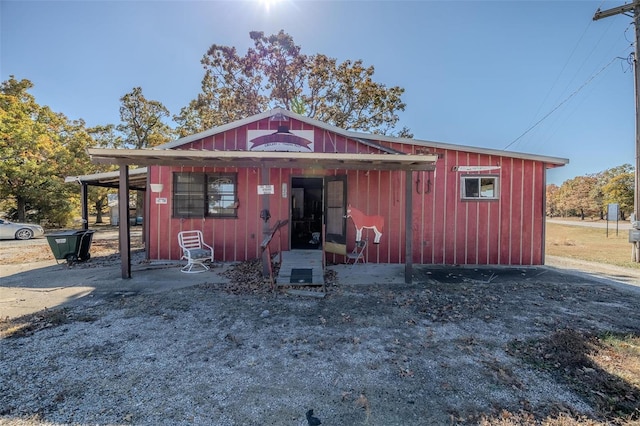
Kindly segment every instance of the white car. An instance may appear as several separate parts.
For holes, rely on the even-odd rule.
[[[34,224],[15,223],[0,219],[0,239],[10,239],[27,240],[32,238],[44,236],[44,230],[41,226]]]

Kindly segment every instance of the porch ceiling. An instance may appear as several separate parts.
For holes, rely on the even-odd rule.
[[[256,168],[264,166],[275,168],[334,169],[375,170],[397,170],[414,171],[435,170],[436,155],[388,154],[320,153],[253,151],[217,151],[195,150],[113,149],[89,148],[88,152],[93,162],[104,164],[133,165],[143,166],[156,165]]]

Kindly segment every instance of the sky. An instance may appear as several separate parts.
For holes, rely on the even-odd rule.
[[[316,1],[306,0],[254,1],[124,0],[110,1],[0,0],[0,81],[11,77],[31,80],[36,101],[72,119],[84,119],[88,126],[119,123],[120,97],[140,85],[146,98],[162,102],[173,115],[197,96],[204,72],[200,60],[212,44],[233,46],[243,55],[252,44],[249,31],[262,31],[268,36],[284,29],[307,55],[321,53],[342,61],[359,59],[375,68],[374,80],[387,86],[403,86],[406,109],[400,113],[398,128],[408,127],[416,139],[566,158],[570,164],[547,172],[548,183],[561,184],[568,179],[635,162],[635,107],[633,70],[629,62],[635,36],[631,17],[621,14],[593,22],[594,12],[623,5],[625,1]]]

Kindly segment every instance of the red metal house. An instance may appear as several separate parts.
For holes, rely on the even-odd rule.
[[[132,164],[148,166],[146,228],[149,259],[181,259],[176,237],[180,230],[202,229],[206,240],[214,246],[216,260],[239,261],[260,257],[263,236],[277,220],[289,220],[283,231],[283,250],[306,249],[325,246],[330,261],[341,262],[356,242],[356,219],[346,216],[349,205],[368,216],[379,216],[383,222],[381,236],[376,236],[376,230],[365,227],[361,238],[368,240],[365,256],[368,262],[383,263],[535,265],[544,263],[545,203],[546,169],[567,164],[566,159],[347,131],[282,109],[276,109],[175,141],[155,149],[137,150],[90,149],[93,161],[120,164],[125,170]],[[121,173],[121,191],[126,189],[126,175]]]

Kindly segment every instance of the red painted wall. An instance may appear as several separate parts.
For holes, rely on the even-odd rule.
[[[543,263],[545,164],[538,161],[411,145],[381,143],[390,148],[409,153],[427,153],[439,155],[434,172],[413,172],[413,262],[426,264],[485,264],[530,265]],[[261,199],[256,189],[261,177],[260,169],[177,167],[156,166],[149,168],[149,182],[165,184],[161,194],[147,192],[150,197],[150,225],[149,253],[150,259],[179,259],[181,254],[177,242],[177,235],[180,230],[201,229],[208,243],[213,243],[216,259],[222,261],[240,261],[259,257],[262,238]],[[404,263],[405,233],[405,172],[336,170],[271,169],[269,183],[275,186],[275,194],[269,196],[271,221],[290,218],[291,177],[347,174],[348,178],[348,202],[369,215],[382,215],[385,219],[384,233],[380,244],[368,244],[367,261],[375,263]],[[184,219],[171,217],[172,173],[177,171],[235,172],[238,178],[239,217],[222,219],[204,218]],[[488,174],[499,176],[499,200],[462,201],[460,185],[462,172],[455,170],[460,165],[501,166]],[[261,121],[193,142],[179,149],[228,150],[246,150],[248,129],[277,129],[278,122]],[[370,153],[379,150],[320,128],[315,128],[315,150],[319,152]],[[355,240],[355,229],[349,218],[347,224],[347,249],[351,250]],[[308,124],[292,119],[289,123],[291,130],[305,130],[314,129]],[[281,230],[284,249],[288,249],[289,232],[286,227]],[[155,197],[166,197],[168,204],[155,204]],[[329,255],[329,261],[343,262],[342,256]],[[287,197],[282,197],[282,184],[287,184]],[[373,241],[373,232],[369,231],[369,241]]]

